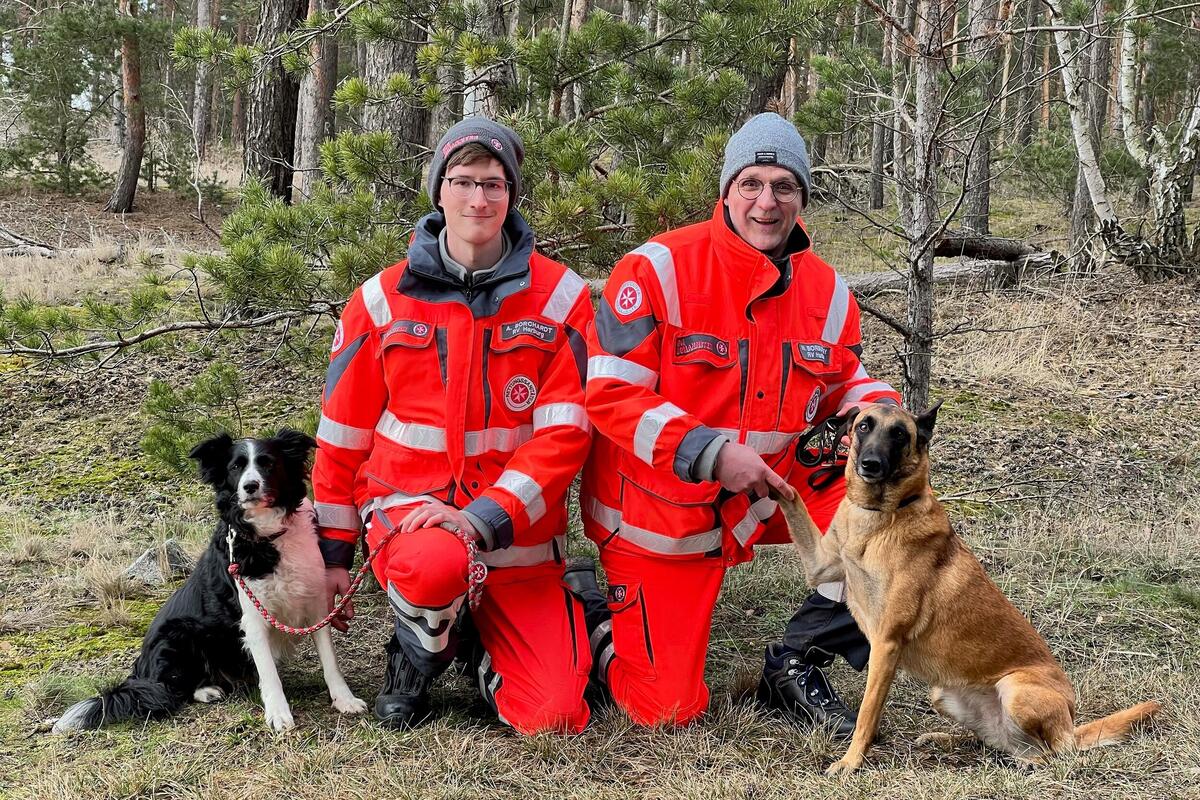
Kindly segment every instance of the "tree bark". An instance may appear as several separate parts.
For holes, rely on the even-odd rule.
[[[928,404],[932,362],[933,328],[933,238],[937,213],[937,165],[935,157],[940,116],[938,105],[938,69],[943,57],[944,9],[937,0],[915,0],[917,7],[916,39],[918,50],[914,65],[916,84],[913,138],[913,180],[912,217],[906,233],[909,243],[907,293],[908,297],[906,351],[904,355],[903,394],[907,407],[915,411],[923,410]]]
[[[1104,19],[1104,3],[1096,0],[1091,21],[1094,28],[1089,32],[1080,35],[1091,37],[1080,67],[1086,69],[1089,77],[1087,86],[1081,90],[1081,98],[1085,104],[1085,112],[1089,122],[1088,134],[1095,149],[1101,148],[1101,133],[1106,111],[1108,93],[1106,84],[1109,71],[1109,55],[1111,51],[1102,27]],[[1077,255],[1085,255],[1095,226],[1095,217],[1090,200],[1086,178],[1081,167],[1077,172],[1076,182],[1070,215],[1070,226],[1069,230],[1070,252]]]
[[[245,91],[240,88],[235,91],[232,102],[230,122],[231,132],[231,137],[235,143],[244,147],[246,130],[245,103]],[[237,24],[235,38],[237,44],[245,44],[248,37],[248,24],[245,19],[239,18]]]
[[[194,88],[192,122],[192,133],[197,161],[204,161],[207,151],[211,95],[209,91],[209,84],[211,65],[207,59],[197,61]],[[196,0],[196,26],[198,30],[207,31],[213,29],[212,0]]]
[[[411,20],[401,18],[395,21],[396,26],[392,37],[368,41],[361,72],[363,78],[370,87],[382,87],[393,74],[404,74],[415,81],[417,77],[416,58],[418,43],[424,39],[423,31]],[[363,109],[361,119],[363,128],[368,131],[382,131],[391,134],[401,156],[406,157],[419,153],[432,134],[429,130],[429,114],[423,109],[402,98],[393,98],[380,102],[370,102]],[[382,199],[400,196],[404,190],[402,186],[382,181],[376,183],[375,192]]]
[[[311,197],[314,188],[320,181],[320,144],[330,135],[332,126],[332,98],[337,68],[337,44],[330,35],[320,35],[313,38],[309,45],[310,66],[300,84],[296,128],[296,173],[294,177],[294,188],[301,198]],[[308,0],[308,16],[335,11],[336,0]]]
[[[1032,141],[1036,116],[1036,101],[1038,85],[1035,72],[1035,65],[1039,34],[1034,32],[1023,34],[1019,73],[1022,84],[1018,96],[1018,103],[1015,142],[1022,147],[1027,147]],[[1041,13],[1041,0],[1026,0],[1026,11],[1024,22],[1027,29],[1037,26]]]
[[[993,129],[990,106],[994,98],[996,45],[995,36],[999,13],[999,0],[971,0],[969,29],[971,41],[967,54],[975,63],[975,82],[979,89],[980,112],[983,116],[978,125],[975,140],[968,153],[966,191],[963,212],[963,225],[965,229],[982,234],[989,233],[991,176],[990,169]]]
[[[263,180],[271,193],[287,201],[291,199],[296,108],[299,87],[297,81],[286,73],[279,57],[258,66],[250,86],[246,106],[246,143],[244,163],[247,176]],[[255,33],[254,44],[264,50],[269,50],[278,44],[279,37],[292,28],[306,8],[306,0],[270,0],[261,4],[262,14]]]
[[[129,18],[130,29],[122,36],[121,54],[123,97],[126,114],[126,132],[124,149],[113,192],[105,207],[106,211],[122,213],[132,212],[145,145],[146,123],[145,109],[141,97],[142,86],[139,44],[137,32],[133,25],[137,15],[137,0],[120,0],[119,13]]]

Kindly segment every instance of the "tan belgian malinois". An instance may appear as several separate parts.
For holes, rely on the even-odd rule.
[[[980,563],[956,535],[930,487],[928,449],[939,404],[917,417],[895,406],[869,406],[851,420],[845,496],[826,535],[822,536],[803,505],[779,498],[810,585],[845,579],[849,609],[871,644],[866,689],[849,751],[826,771],[828,775],[858,769],[878,730],[883,704],[899,667],[930,685],[935,710],[965,726],[987,744],[1028,763],[1042,763],[1049,754],[1117,743],[1125,739],[1132,726],[1160,711],[1160,703],[1148,701],[1076,728],[1074,688],[1042,638],[986,575]]]

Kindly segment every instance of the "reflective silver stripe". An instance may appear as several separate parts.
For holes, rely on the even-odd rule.
[[[682,416],[687,413],[671,402],[667,402],[643,412],[635,429],[634,442],[634,454],[640,459],[653,467],[653,453],[655,445],[664,427],[671,420]]]
[[[732,533],[741,545],[745,545],[755,531],[759,523],[770,518],[777,508],[777,502],[768,498],[760,498],[749,507],[745,516],[734,526]]]
[[[620,524],[621,518],[619,510],[602,504],[595,497],[589,496],[583,499],[583,509],[606,530],[611,533],[616,531]]]
[[[357,508],[351,505],[318,502],[314,504],[317,515],[318,524],[322,527],[334,528],[355,531],[360,529],[361,523]]]
[[[667,321],[678,328],[681,324],[680,305],[678,295],[675,267],[671,251],[666,246],[656,242],[647,242],[631,252],[643,256],[651,262],[658,279],[666,307]]]
[[[355,450],[370,450],[374,433],[371,429],[354,427],[337,422],[322,414],[317,431],[317,438],[329,444],[346,449]]]
[[[601,641],[607,636],[611,634],[612,624],[611,619],[606,619],[598,625],[596,629],[589,638],[589,649],[594,653],[598,648]]]
[[[860,400],[867,394],[874,392],[889,391],[893,391],[893,387],[886,383],[881,381],[872,381],[867,383],[858,385],[850,389],[845,395],[842,400],[842,405],[856,402]]]
[[[534,429],[533,425],[524,425],[511,428],[490,428],[479,431],[465,431],[464,451],[467,456],[473,456],[495,451],[511,453],[532,437]]]
[[[446,648],[454,622],[466,596],[465,592],[443,609],[431,609],[415,606],[404,598],[389,580],[388,585],[388,598],[395,608],[402,613],[397,614],[397,619],[411,631],[426,650],[433,653],[440,652]],[[441,633],[432,635],[413,617],[425,620],[431,629],[443,628]]]
[[[494,485],[512,493],[524,504],[530,524],[536,523],[545,513],[546,509],[541,486],[529,476],[516,470],[509,469],[504,471]]]
[[[479,665],[477,670],[479,690],[481,694],[490,704],[494,705],[493,687],[488,685],[486,678],[487,673],[491,668],[492,661],[490,653],[485,650],[484,655]],[[493,674],[494,678],[499,676]]]
[[[842,335],[849,307],[850,295],[849,290],[845,282],[839,274],[835,273],[835,284],[826,317],[826,321],[822,335],[823,340],[832,344],[838,344]]]
[[[801,434],[800,432],[770,431],[747,431],[744,444],[760,455],[776,454],[793,444]],[[741,435],[737,429],[727,428],[716,428],[716,430],[727,437],[730,441],[738,443]]]
[[[588,359],[588,373],[587,378],[589,382],[595,379],[615,379],[635,385],[651,388],[657,383],[658,377],[657,373],[650,369],[628,360],[613,356],[593,356]]]
[[[412,495],[396,492],[385,496],[374,498],[363,505],[359,510],[359,514],[365,522],[375,510],[384,510],[399,506],[414,504],[423,504],[431,502],[442,502],[430,494]]]
[[[818,584],[816,591],[823,596],[836,602],[845,602],[845,583],[840,581],[838,582],[831,582]]]
[[[833,393],[849,383],[868,378],[869,376],[865,368],[860,362],[853,375],[845,381],[836,383],[831,383],[827,385],[827,393]]]
[[[377,273],[362,285],[362,297],[364,305],[373,322],[377,326],[384,326],[391,322],[392,316],[382,284],[381,273]]]
[[[553,291],[542,312],[543,316],[553,320],[558,323],[563,323],[581,293],[586,287],[586,282],[578,275],[567,268]]]
[[[533,415],[533,428],[534,432],[554,426],[567,425],[579,428],[585,431],[590,431],[591,427],[583,404],[565,403],[553,403],[535,407]]]
[[[746,444],[756,452],[761,455],[776,454],[791,446],[798,438],[800,434],[774,431],[751,431],[747,433]]]
[[[521,566],[532,566],[553,561],[556,553],[561,554],[565,552],[566,542],[566,535],[559,535],[552,541],[530,546],[512,546],[503,549],[479,553],[479,559],[489,566],[497,568]]]
[[[609,643],[599,656],[598,661],[599,666],[598,673],[599,678],[602,683],[607,684],[607,672],[610,664],[615,654],[615,643]]]
[[[650,551],[661,554],[674,555],[702,554],[718,548],[721,544],[721,529],[715,529],[680,537],[676,537],[632,526],[622,521],[619,510],[604,505],[593,497],[588,497],[585,506],[588,514],[611,533],[616,533],[619,537]]]
[[[400,421],[389,411],[384,411],[376,427],[377,433],[398,444],[412,448],[436,452],[446,452],[446,433],[444,428]]]

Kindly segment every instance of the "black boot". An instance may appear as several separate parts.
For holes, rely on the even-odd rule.
[[[395,634],[385,647],[388,657],[388,665],[383,687],[375,702],[375,713],[382,726],[396,729],[412,727],[428,719],[430,715],[429,691],[432,679],[424,674],[405,655]]]
[[[599,587],[594,560],[588,558],[576,558],[569,562],[564,573],[564,582],[573,595],[580,601],[584,608],[585,625],[589,640],[589,646],[592,656],[592,668],[588,690],[588,701],[594,707],[605,704],[608,700],[606,671],[613,654],[611,624],[611,615],[605,595]]]
[[[831,686],[819,666],[805,663],[800,654],[787,648],[781,642],[767,646],[763,675],[758,688],[757,699],[762,706],[783,712],[787,717],[806,726],[824,726],[831,730],[835,738],[847,738],[853,734],[857,718],[857,713],[847,707]]]

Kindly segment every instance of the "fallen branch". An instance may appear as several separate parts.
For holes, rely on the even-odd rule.
[[[48,342],[45,348],[35,348],[13,343],[0,346],[0,354],[42,359],[69,359],[106,351],[115,352],[165,334],[186,331],[214,331],[228,329],[245,329],[262,327],[281,321],[322,314],[338,314],[340,305],[323,301],[303,308],[275,312],[248,319],[227,318],[216,320],[193,320],[170,323],[126,337],[119,334],[116,339],[93,342],[66,348],[57,348]]]

